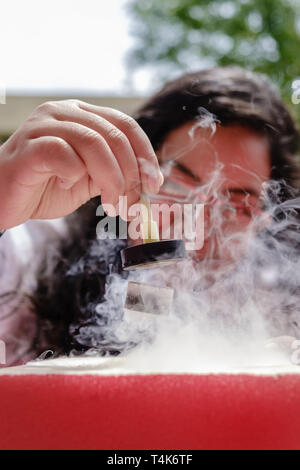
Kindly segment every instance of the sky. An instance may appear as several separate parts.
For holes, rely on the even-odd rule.
[[[149,91],[150,79],[147,73],[140,71],[133,80],[125,66],[125,54],[134,42],[129,33],[130,19],[124,7],[129,0],[0,0],[0,37],[1,51],[0,82],[5,85],[8,94],[19,93],[39,94],[44,93],[66,93],[76,91],[85,94],[108,95],[143,95]]]

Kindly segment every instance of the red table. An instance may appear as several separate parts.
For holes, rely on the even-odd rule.
[[[77,371],[37,374],[29,370],[25,375],[0,375],[0,449],[111,449],[115,450],[138,449],[300,449],[300,373],[272,375],[228,374],[223,373],[209,374],[98,375]]]

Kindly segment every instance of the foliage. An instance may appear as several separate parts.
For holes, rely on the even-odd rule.
[[[216,64],[225,66],[233,63],[267,75],[280,87],[283,96],[297,114],[300,123],[300,105],[292,105],[291,99],[293,82],[300,77],[300,0],[157,0],[129,0],[128,8],[133,18],[132,32],[137,40],[128,60],[133,66],[150,65],[154,66],[160,79],[165,79],[181,71],[189,71]]]

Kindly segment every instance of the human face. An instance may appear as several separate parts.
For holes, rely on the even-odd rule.
[[[220,260],[237,259],[245,247],[245,236],[242,240],[241,234],[253,234],[257,229],[258,223],[254,226],[253,222],[262,219],[263,213],[262,201],[260,197],[263,183],[270,178],[271,169],[269,144],[266,138],[254,130],[239,125],[223,126],[217,126],[214,134],[211,129],[198,127],[196,123],[190,122],[174,130],[167,136],[158,153],[165,177],[165,182],[158,195],[151,202],[166,202],[171,204],[180,200],[187,202],[203,202],[205,206],[205,214],[204,223],[205,241],[204,246],[197,254],[200,259],[207,258]]]

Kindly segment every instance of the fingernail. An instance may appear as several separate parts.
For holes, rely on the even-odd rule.
[[[162,172],[160,170],[159,173],[159,185],[162,186],[164,182],[164,177]]]
[[[158,192],[160,187],[159,180],[152,177],[148,177],[147,180],[147,185],[148,191],[146,191],[152,193],[156,193]]]
[[[154,193],[158,193],[160,189],[160,188],[164,182],[164,177],[161,171],[159,170],[157,178],[152,176],[148,176],[147,179],[147,192]]]

